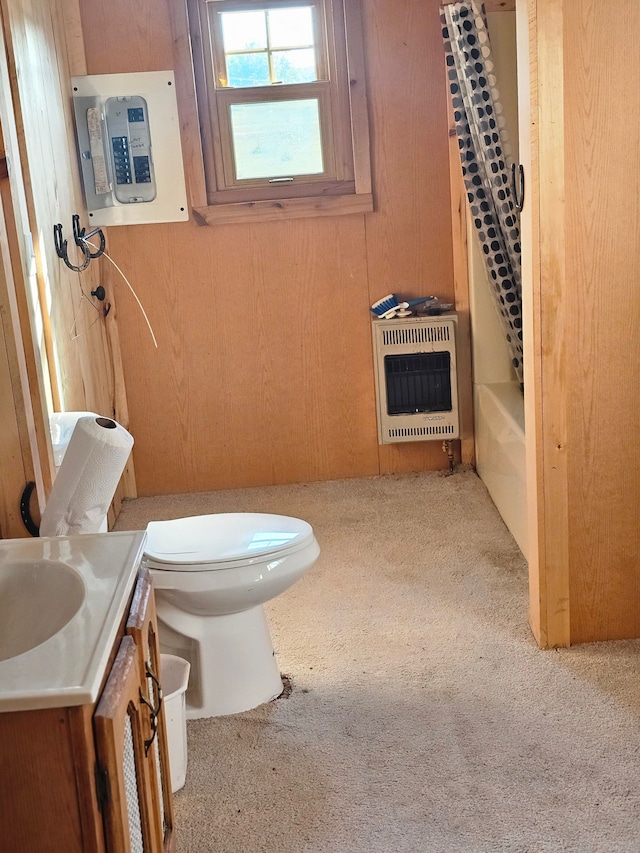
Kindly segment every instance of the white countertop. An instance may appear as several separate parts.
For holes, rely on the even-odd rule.
[[[84,598],[75,615],[54,635],[30,649],[0,662],[0,712],[82,705],[96,700],[117,632],[135,582],[146,537],[145,531],[89,534],[66,537],[0,540],[0,596],[3,595],[3,568],[11,570],[15,582],[16,572],[28,571],[29,562],[50,561],[63,564],[79,574],[85,588]],[[3,626],[0,624],[0,651],[3,643]],[[52,598],[51,607],[57,606]],[[34,608],[33,618],[38,618]]]

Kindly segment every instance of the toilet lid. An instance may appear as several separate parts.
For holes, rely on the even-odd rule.
[[[147,537],[144,555],[156,563],[171,564],[173,569],[180,568],[187,570],[191,566],[249,560],[302,546],[313,538],[313,530],[308,523],[300,519],[280,515],[245,513],[223,513],[217,514],[150,522],[147,528]]]

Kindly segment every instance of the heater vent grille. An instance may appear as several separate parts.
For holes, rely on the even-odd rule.
[[[387,434],[390,439],[410,438],[414,438],[418,439],[423,437],[444,436],[453,436],[456,431],[455,427],[451,424],[446,425],[422,427],[407,427],[395,429],[388,429]]]
[[[386,328],[382,329],[382,344],[387,347],[408,345],[424,343],[447,342],[451,340],[451,331],[448,325],[439,324],[431,326],[411,326],[404,328]]]
[[[455,334],[457,316],[449,315],[373,321],[374,358],[376,377],[376,395],[378,426],[378,439],[381,444],[403,442],[459,438],[459,432],[456,365]]]

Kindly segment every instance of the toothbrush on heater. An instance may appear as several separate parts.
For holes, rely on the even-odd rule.
[[[395,316],[397,312],[409,310],[419,305],[429,301],[436,301],[436,297],[430,296],[418,298],[406,301],[399,301],[395,294],[390,294],[375,302],[370,308],[371,312],[381,319],[389,319]]]

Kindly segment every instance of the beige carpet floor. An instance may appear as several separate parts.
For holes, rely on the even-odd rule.
[[[134,500],[125,504],[117,529],[143,528],[148,520],[219,511],[262,511],[301,516],[313,525],[322,550],[320,559],[301,581],[267,606],[280,668],[293,682],[291,695],[237,716],[188,722],[188,780],[175,799],[180,853],[445,853],[543,852],[636,853],[640,850],[640,641],[601,643],[559,651],[539,651],[528,629],[526,563],[476,475],[467,469],[446,478],[432,473]]]

